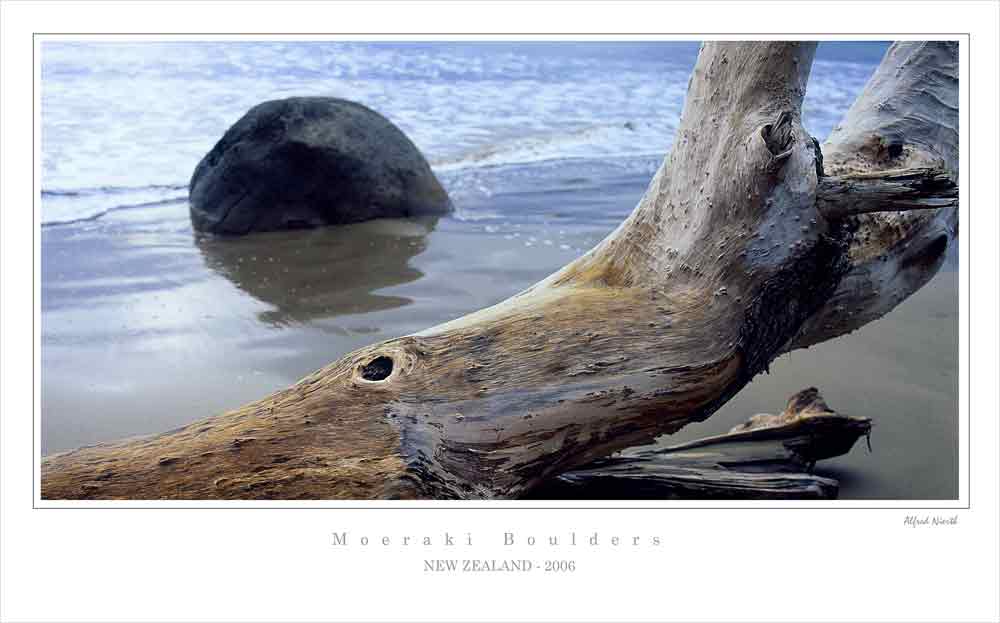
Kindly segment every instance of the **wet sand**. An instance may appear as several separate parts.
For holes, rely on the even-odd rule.
[[[505,176],[504,193],[462,197],[459,217],[420,221],[390,220],[329,229],[256,235],[236,240],[198,239],[189,228],[186,203],[174,202],[113,213],[94,221],[47,227],[42,230],[42,454],[126,436],[161,432],[240,405],[285,386],[359,346],[422,329],[494,303],[522,290],[592,246],[629,213],[648,182],[648,176],[575,165],[542,170],[483,170],[478,176]],[[779,412],[788,396],[806,386],[817,385],[835,410],[874,418],[871,455],[860,444],[847,456],[822,463],[817,471],[841,479],[841,498],[950,499],[958,496],[958,268],[953,261],[927,286],[886,317],[849,336],[782,357],[718,413],[663,440],[669,444],[724,431],[757,412]],[[453,195],[462,193],[453,180],[444,179]]]

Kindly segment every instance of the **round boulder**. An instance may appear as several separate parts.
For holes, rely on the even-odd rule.
[[[254,107],[235,123],[196,167],[189,186],[191,223],[196,231],[224,234],[239,234],[359,222],[382,217],[402,217],[448,213],[452,208],[449,198],[417,147],[392,122],[360,104],[331,97],[297,97],[265,102]]]

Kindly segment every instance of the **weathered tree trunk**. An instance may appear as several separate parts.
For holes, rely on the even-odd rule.
[[[919,168],[943,173],[957,185],[959,172],[959,121],[958,42],[901,42],[893,44],[863,91],[822,148],[826,173],[832,176],[877,176],[901,169]],[[849,250],[851,268],[822,310],[806,321],[787,349],[810,346],[852,331],[889,312],[934,276],[944,261],[950,242],[958,236],[958,209],[943,209],[864,214],[856,217],[857,229]],[[957,189],[945,190],[941,199],[957,205]]]
[[[958,160],[928,156],[931,131],[918,124],[919,141],[906,140],[889,167],[845,139],[828,146],[826,157],[800,124],[800,109],[815,45],[801,42],[705,43],[694,70],[674,146],[634,212],[596,248],[538,284],[500,304],[428,330],[358,350],[287,389],[240,409],[154,437],[91,447],[47,458],[41,467],[44,498],[273,498],[518,497],[554,476],[708,417],[785,349],[812,344],[860,325],[894,306],[872,290],[903,275],[907,284],[892,291],[907,296],[935,272],[949,240],[924,242],[939,226],[898,228],[892,217],[869,213],[886,196],[890,210],[953,199],[954,189],[929,173],[932,184],[910,183],[893,173],[859,181],[857,174],[907,166],[952,172]],[[859,109],[876,93],[923,88],[905,67],[889,77],[898,57],[916,44],[896,45],[846,121],[858,116],[859,131],[888,133],[889,121],[874,122]],[[942,72],[954,50],[937,45],[935,56],[914,52],[911,65],[930,64]],[[955,223],[948,210],[921,210],[905,221]],[[839,305],[858,309],[848,322],[839,320]],[[875,263],[875,256],[894,254],[890,269]],[[904,241],[924,249],[914,257]],[[821,182],[823,172],[844,178]],[[863,231],[883,236],[873,241]]]

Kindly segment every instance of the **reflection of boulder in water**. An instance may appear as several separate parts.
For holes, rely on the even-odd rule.
[[[414,281],[424,274],[409,264],[409,260],[426,249],[426,236],[435,228],[437,217],[418,219],[383,219],[357,224],[326,228],[253,234],[239,238],[198,237],[197,243],[207,266],[255,298],[276,308],[260,315],[261,320],[271,325],[285,325],[317,319],[396,308],[413,302],[405,297],[374,294],[379,289]]]

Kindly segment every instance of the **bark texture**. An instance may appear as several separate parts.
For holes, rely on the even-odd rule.
[[[957,185],[943,169],[919,168],[897,169],[820,178],[817,200],[819,209],[827,219],[841,219],[854,215],[878,212],[899,212],[913,210],[928,210],[959,207]]]
[[[875,213],[844,217],[862,210],[819,199],[824,175],[855,176],[897,168],[957,169],[957,155],[945,157],[950,138],[944,126],[924,127],[916,113],[950,96],[951,47],[896,44],[833,140],[821,149],[801,125],[801,106],[815,47],[811,42],[704,43],[694,70],[674,146],[633,213],[597,247],[540,283],[502,303],[419,333],[359,349],[285,390],[247,407],[155,437],[87,448],[44,460],[41,490],[45,498],[380,498],[395,497],[518,498],[551,478],[710,416],[785,349],[822,341],[883,314],[934,274],[955,228],[954,210],[922,210],[900,221]],[[921,136],[903,143],[904,160],[887,163],[863,151],[872,136]],[[932,76],[941,91],[923,97],[923,76]],[[839,319],[842,306],[851,306],[850,320]],[[866,138],[856,139],[853,118]],[[885,174],[881,183],[900,184]],[[895,108],[877,109],[883,99]]]

